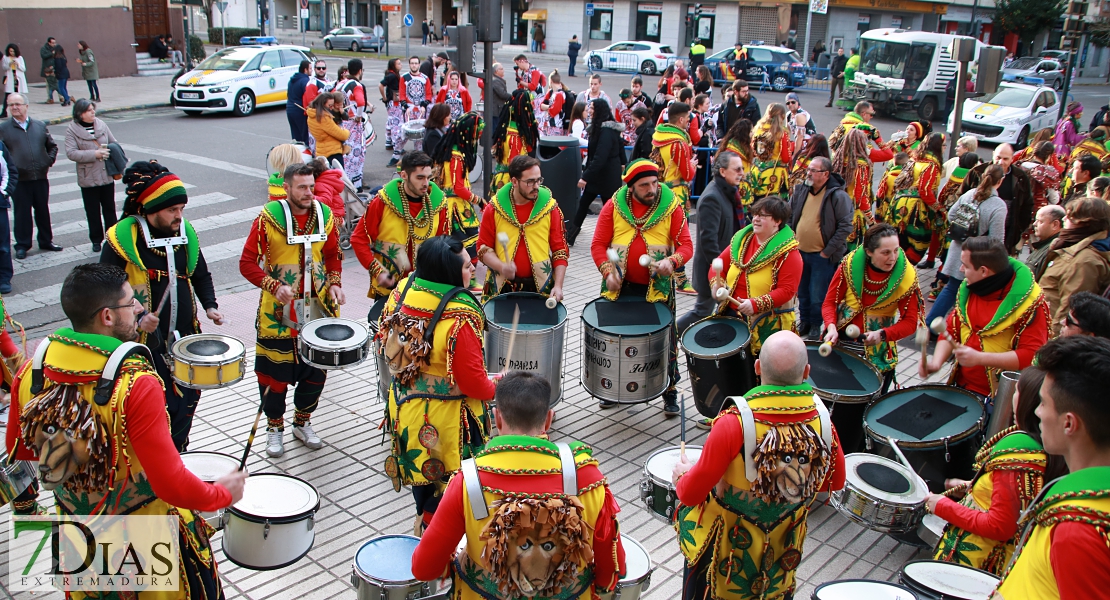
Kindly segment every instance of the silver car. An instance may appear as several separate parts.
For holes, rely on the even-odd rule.
[[[1014,60],[1009,67],[1002,69],[1003,74],[1024,77],[1029,76],[1043,79],[1045,83],[1058,91],[1062,89],[1065,77],[1063,63],[1052,59],[1036,57],[1022,57]]]
[[[385,44],[384,39],[376,34],[372,28],[358,26],[360,27],[343,27],[332,30],[324,39],[325,48],[329,50],[334,48],[349,49],[353,52],[372,49],[380,53]]]

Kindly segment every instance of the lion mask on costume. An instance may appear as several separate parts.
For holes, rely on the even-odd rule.
[[[759,477],[751,486],[752,493],[767,502],[779,502],[796,503],[804,501],[814,496],[828,469],[828,449],[822,439],[808,423],[773,426],[763,438],[754,455]]]
[[[51,490],[63,485],[69,490],[77,493],[104,490],[109,487],[109,448],[107,428],[88,402],[82,397],[77,387],[70,385],[56,385],[31,400],[21,411],[21,439],[24,445],[35,449],[39,458],[39,479],[44,489]]]
[[[516,597],[555,596],[568,586],[576,585],[581,568],[593,561],[593,551],[591,546],[592,528],[582,517],[583,505],[576,497],[554,498],[543,500],[527,498],[508,498],[495,504],[496,511],[482,532],[480,538],[485,544],[483,558],[488,565],[488,570],[499,583],[499,590],[504,597]]]
[[[430,364],[431,345],[424,338],[428,322],[422,319],[403,314],[399,309],[382,320],[381,328],[384,334],[383,352],[386,359],[391,376],[402,386],[408,387],[412,385],[422,369]]]

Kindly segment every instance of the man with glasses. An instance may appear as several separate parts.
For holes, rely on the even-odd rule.
[[[1069,310],[1062,322],[1060,337],[1075,335],[1087,335],[1110,339],[1110,299],[1084,291],[1075,294],[1069,298]]]
[[[304,111],[311,103],[319,94],[331,91],[337,82],[332,82],[327,79],[327,67],[323,60],[317,60],[313,67],[313,72],[308,74],[309,75],[302,94],[296,97],[302,98],[300,105]]]
[[[569,251],[564,230],[564,217],[549,188],[543,186],[540,164],[537,159],[526,155],[518,155],[510,162],[508,170],[510,184],[499,189],[493,200],[485,207],[478,236],[478,257],[488,268],[484,291],[484,300],[502,293],[521,291],[536,292],[562,301],[564,277],[568,265]],[[498,242],[499,236],[507,236],[507,243]]]
[[[32,212],[34,225],[38,232],[38,244],[41,250],[58,252],[64,249],[53,242],[49,204],[49,190],[48,171],[55,161],[58,153],[58,148],[44,122],[29,118],[26,96],[19,94],[11,94],[5,99],[11,118],[0,124],[0,140],[9,148],[19,178],[13,196],[15,227],[15,255],[17,259],[25,259],[32,244]]]
[[[304,105],[299,104],[298,99],[304,97],[309,79],[308,73],[311,63],[307,60],[301,60],[297,73],[291,77],[287,89],[286,117],[289,123],[292,139],[297,141],[307,146],[309,137],[306,112],[305,114]]]
[[[809,140],[811,136],[817,133],[811,114],[800,106],[800,99],[797,93],[791,92],[786,95],[785,101],[789,114],[787,120],[787,124],[791,133],[791,139],[793,143],[793,147],[797,150],[803,149],[805,142]]]
[[[855,105],[854,109],[845,116],[829,137],[830,151],[836,152],[844,140],[848,131],[853,128],[858,128],[866,132],[871,143],[878,148],[884,145],[879,130],[870,123],[876,112],[871,103],[866,101],[860,101]]]

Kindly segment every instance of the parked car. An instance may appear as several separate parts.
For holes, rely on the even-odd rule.
[[[205,110],[218,111],[231,111],[237,116],[248,116],[258,107],[285,104],[287,97],[288,82],[303,59],[314,63],[316,58],[308,48],[290,45],[263,46],[256,45],[231,47],[215,52],[192,70],[181,75],[174,86],[173,100],[175,107],[194,117]]]
[[[1031,135],[1044,128],[1054,128],[1059,114],[1059,95],[1042,80],[1027,76],[1023,82],[1003,81],[996,92],[979,97],[966,99],[963,108],[962,130],[984,142],[997,143],[1009,143],[1019,149],[1026,146]],[[952,131],[955,116],[954,111],[948,120],[947,130]]]
[[[1063,50],[1045,50],[1040,53],[1039,57],[1051,59],[1066,65],[1067,60],[1071,52]]]
[[[756,85],[762,84],[765,72],[772,88],[777,91],[787,91],[804,85],[806,81],[805,69],[801,58],[795,50],[785,47],[754,44],[744,46],[750,63],[744,79]],[[728,48],[706,58],[705,65],[709,68],[715,83],[721,85],[729,85],[738,78],[732,69],[735,52],[734,48]]]
[[[587,63],[592,70],[634,71],[652,75],[664,71],[668,65],[673,63],[677,58],[670,46],[653,42],[637,41],[621,41],[613,44],[605,48],[589,52],[586,56]]]
[[[1002,70],[1003,75],[1008,75],[1039,78],[1044,79],[1047,84],[1057,90],[1062,90],[1065,77],[1065,65],[1057,60],[1037,57],[1024,57],[1015,59],[1007,68]]]
[[[353,52],[372,49],[380,53],[385,45],[385,40],[380,36],[376,35],[371,27],[343,27],[331,30],[324,38],[324,46],[329,50],[336,48],[348,48]]]

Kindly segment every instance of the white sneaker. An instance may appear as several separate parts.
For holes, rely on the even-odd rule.
[[[301,441],[309,448],[314,450],[319,449],[324,445],[320,437],[316,435],[309,422],[302,426],[293,425],[293,436]]]
[[[283,432],[276,429],[267,429],[267,442],[266,451],[269,456],[273,458],[281,457],[284,453],[283,436]]]

